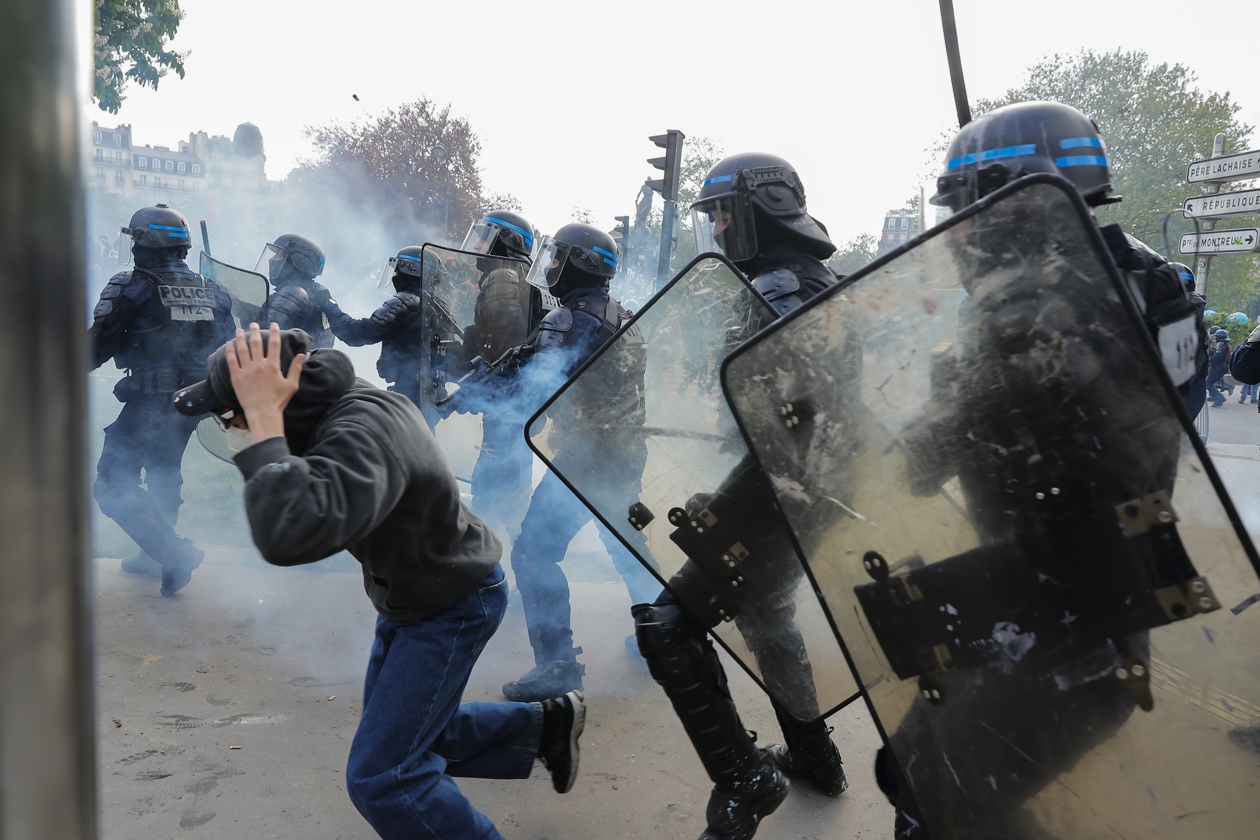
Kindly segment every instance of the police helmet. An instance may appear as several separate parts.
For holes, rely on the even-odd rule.
[[[1076,108],[1058,102],[1034,101],[1003,106],[980,116],[960,129],[948,148],[944,170],[937,180],[937,192],[929,200],[933,204],[957,210],[980,199],[1019,177],[1040,172],[1058,173],[1071,182],[1090,206],[1120,202],[1121,196],[1113,195],[1106,149],[1096,124]]]
[[[618,264],[619,253],[616,243],[608,233],[588,224],[572,223],[561,228],[552,236],[543,238],[536,258],[527,278],[529,283],[559,296],[576,287],[606,285],[614,277]]]
[[[495,256],[531,259],[535,245],[535,237],[532,225],[522,215],[506,210],[493,210],[471,226],[460,250]]]
[[[1192,269],[1183,263],[1173,262],[1168,264],[1178,275],[1182,281],[1187,292],[1194,292],[1196,288],[1196,277]]]
[[[164,204],[158,204],[138,210],[134,213],[127,227],[121,228],[122,235],[131,237],[134,245],[150,248],[187,248],[191,246],[190,228],[187,219],[180,213]]]
[[[267,275],[273,282],[279,279],[286,266],[290,268],[292,273],[306,279],[311,279],[322,274],[325,263],[325,253],[319,245],[307,237],[295,234],[284,234],[265,247],[255,268],[256,273],[261,273],[265,265]]]
[[[793,166],[781,157],[763,153],[744,153],[726,157],[709,170],[698,198],[692,205],[693,227],[698,253],[709,252],[715,247],[735,263],[751,259],[767,248],[781,241],[788,240],[816,258],[824,259],[834,253],[835,247],[822,224],[808,214],[803,183]]]
[[[404,286],[417,286],[426,281],[435,286],[446,276],[446,267],[437,253],[432,251],[426,254],[422,246],[405,246],[395,256],[388,259],[380,277],[378,288],[387,289],[391,283],[397,291],[402,291]]]

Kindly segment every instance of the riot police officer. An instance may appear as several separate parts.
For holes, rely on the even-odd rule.
[[[724,671],[706,631],[731,615],[757,659],[766,682],[776,691],[813,696],[814,689],[803,640],[794,623],[794,605],[790,594],[804,573],[779,516],[770,485],[761,471],[747,457],[711,496],[692,502],[740,525],[740,543],[757,546],[765,582],[736,603],[729,595],[729,586],[706,573],[700,541],[688,541],[681,526],[674,537],[690,558],[655,601],[633,606],[638,644],[655,680],[664,688],[714,785],[707,812],[708,826],[701,840],[729,840],[752,837],[760,820],[775,810],[789,792],[783,774],[808,779],[820,791],[834,797],[847,788],[841,758],[822,717],[804,723],[773,703],[787,743],[760,750],[744,727],[728,691]],[[835,274],[821,261],[836,251],[824,227],[807,212],[803,185],[794,168],[786,160],[766,153],[727,156],[710,170],[692,212],[698,252],[718,250],[739,267],[780,317],[792,311],[837,280]],[[748,339],[745,334],[731,337],[734,342]]]
[[[172,391],[202,379],[207,356],[234,335],[231,298],[215,284],[194,272],[184,263],[191,243],[188,222],[180,213],[163,204],[138,210],[121,233],[130,239],[134,269],[116,274],[101,292],[89,331],[93,370],[112,358],[126,373],[113,391],[124,405],[116,421],[107,427],[93,492],[103,513],[116,521],[141,549],[140,557],[122,562],[123,571],[160,577],[162,594],[169,596],[187,584],[204,553],[174,531],[181,503],[181,459],[198,419],[177,414],[169,404]]]
[[[324,250],[310,238],[296,234],[285,234],[265,246],[254,270],[268,277],[275,290],[269,297],[261,317],[261,323],[278,323],[282,329],[302,329],[312,337],[316,348],[332,347],[333,334],[323,308],[331,299],[329,291],[313,279],[323,273],[326,261]]]
[[[435,255],[425,260],[421,246],[407,246],[388,260],[381,279],[381,288],[392,287],[396,293],[367,318],[356,319],[343,312],[335,300],[328,296],[321,306],[334,336],[352,347],[381,343],[381,352],[377,365],[378,374],[389,383],[389,390],[403,394],[421,409],[431,428],[436,422],[432,406],[433,396],[425,397],[422,376],[432,376],[444,366],[445,347],[450,343],[458,341],[459,332],[450,313],[431,292],[444,279],[445,268]],[[428,343],[428,366],[422,365],[426,305],[430,307],[429,325],[432,330]]]
[[[932,375],[941,392],[903,438],[912,483],[918,495],[930,495],[956,476],[963,492],[970,520],[998,566],[1021,569],[1033,541],[1045,566],[1035,570],[1069,592],[1084,578],[1096,603],[1107,603],[1098,569],[1105,566],[1120,580],[1132,550],[1106,515],[1119,500],[1171,489],[1181,437],[1179,424],[1144,401],[1114,396],[1111,376],[1084,377],[1067,364],[1043,377],[1030,376],[1021,364],[1035,365],[1033,348],[1066,339],[1044,335],[1058,314],[1037,296],[1043,265],[1031,264],[1019,243],[1032,221],[1003,234],[1006,252],[968,246],[970,232],[985,237],[977,228],[956,229],[958,258],[972,262],[971,284],[1001,285],[1001,293],[976,285],[959,308],[958,347]],[[876,777],[897,808],[896,837],[924,837],[925,825],[967,825],[972,836],[1035,836],[1019,806],[1126,722],[1138,695],[1117,677],[1130,660],[1146,666],[1149,643],[1144,632],[1131,632],[1118,614],[1107,619],[1123,629],[1099,634],[1089,596],[1067,602],[1075,637],[1046,654],[941,674],[941,693],[950,698],[950,713],[942,716],[921,696],[899,724],[891,744],[914,762],[898,768],[888,748],[881,750]],[[1019,178],[1036,173],[1057,173],[1070,181],[1090,208],[1115,202],[1104,140],[1091,120],[1075,108],[1055,102],[1028,102],[997,108],[963,127],[950,145],[933,203],[959,210]],[[1148,247],[1112,224],[1099,230],[1183,399],[1202,357],[1199,319],[1179,272]],[[1175,534],[1162,534],[1150,564],[1171,579],[1194,574]],[[1106,367],[1111,336],[1074,336],[1066,356]],[[953,813],[934,778],[966,791],[967,814]],[[1089,473],[1095,453],[1131,452],[1123,467]],[[1016,632],[1036,623],[1014,609],[1005,615]],[[995,754],[1017,755],[1018,771],[992,766]],[[1074,394],[1069,412],[1051,403],[1065,391]],[[943,766],[945,741],[969,746],[952,752]],[[1090,385],[1071,388],[1073,374]],[[1050,496],[1038,489],[1053,480]],[[913,781],[913,797],[902,781]],[[1052,735],[1043,728],[1056,720]]]
[[[479,280],[473,323],[463,331],[462,353],[465,364],[478,356],[488,362],[495,362],[509,349],[523,344],[541,321],[544,306],[541,290],[525,281],[536,241],[533,227],[522,215],[508,210],[492,210],[471,226],[462,247],[464,251],[524,261],[518,264],[495,261],[486,263]],[[521,418],[491,408],[482,413],[482,443],[471,477],[473,512],[492,525],[501,525],[515,539],[531,490],[533,460],[522,433]]]
[[[611,236],[588,224],[567,224],[543,242],[530,273],[529,282],[548,288],[560,304],[546,315],[526,345],[530,352],[513,385],[517,396],[516,434],[521,434],[521,421],[559,388],[574,371],[616,332],[628,315],[610,295],[609,284],[617,269],[618,251]],[[585,668],[576,661],[581,648],[574,647],[567,577],[559,566],[573,537],[594,517],[555,474],[549,471],[535,489],[511,552],[511,564],[520,593],[536,665],[523,676],[502,686],[506,697],[520,701],[551,695],[558,686],[570,691],[581,687]],[[561,423],[550,433],[563,441],[565,465],[603,475],[641,475],[646,458],[646,441],[621,449],[610,446],[599,433],[579,433]],[[585,410],[610,412],[621,423],[643,422],[642,353],[631,353],[639,357],[616,366],[616,374],[583,397]],[[596,528],[634,602],[650,597],[658,582],[605,527]]]

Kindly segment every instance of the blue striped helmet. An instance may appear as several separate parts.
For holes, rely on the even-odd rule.
[[[1079,110],[1058,102],[1035,101],[1007,105],[986,113],[961,128],[949,147],[942,173],[937,180],[937,191],[929,202],[957,210],[980,199],[1019,177],[1040,172],[1058,173],[1074,184],[1088,205],[1094,206],[1121,201],[1120,196],[1113,195],[1106,147],[1094,122]]]

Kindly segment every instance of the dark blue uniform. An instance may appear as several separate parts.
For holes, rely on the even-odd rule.
[[[308,333],[313,339],[313,348],[327,348],[333,345],[333,332],[330,328],[329,320],[322,309],[331,298],[326,288],[313,280],[303,280],[282,282],[269,297],[266,305],[263,309],[261,326],[265,327],[272,322],[278,323],[281,329],[300,329]]]
[[[595,516],[550,469],[535,489],[511,553],[512,568],[521,597],[536,665],[573,660],[581,649],[573,647],[569,586],[560,565],[574,536]],[[537,350],[521,373],[521,389],[532,411],[559,388],[612,334],[618,326],[617,306],[603,286],[572,290],[560,298],[561,307],[548,312],[532,339]],[[612,444],[601,435],[557,427],[552,435],[563,435],[563,472],[573,477],[588,469],[598,477],[610,475],[641,475],[647,458],[644,440],[636,447]],[[656,579],[607,529],[597,523],[598,533],[635,604],[651,598],[660,587]],[[578,480],[587,488],[603,482]],[[513,695],[510,683],[504,690],[512,700]],[[621,439],[615,431],[610,438]],[[644,545],[643,556],[650,556]]]
[[[208,355],[234,335],[235,326],[231,314],[231,298],[216,285],[195,273],[171,252],[153,265],[114,275],[101,293],[89,332],[93,370],[112,358],[127,374],[113,390],[124,405],[116,421],[105,429],[105,439],[93,492],[103,513],[116,521],[148,556],[166,568],[173,566],[196,566],[202,553],[173,530],[181,503],[181,458],[198,420],[173,411],[171,397],[174,391],[204,379]]]

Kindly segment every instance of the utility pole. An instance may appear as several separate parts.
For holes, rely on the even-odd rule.
[[[669,278],[669,267],[673,246],[674,230],[677,215],[676,204],[679,182],[682,148],[686,136],[680,131],[670,128],[666,134],[649,136],[650,140],[665,151],[665,156],[648,159],[648,163],[663,171],[663,178],[655,180],[649,179],[647,183],[655,191],[661,194],[664,201],[660,252],[658,261],[656,289],[662,288]]]

